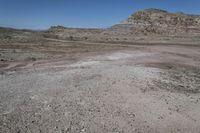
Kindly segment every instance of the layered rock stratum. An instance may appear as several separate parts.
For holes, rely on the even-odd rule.
[[[144,9],[146,10],[139,11],[135,13],[130,16],[125,20],[120,23],[115,25],[108,29],[107,33],[118,34],[126,35],[129,34],[134,34],[139,35],[137,34],[147,35],[151,35],[156,34],[161,35],[159,34],[166,35],[173,35],[189,33],[192,34],[200,34],[200,16],[187,14],[180,12],[175,13],[171,13],[167,11],[158,9]]]

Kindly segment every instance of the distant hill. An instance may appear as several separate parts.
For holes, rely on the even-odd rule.
[[[200,16],[196,15],[186,14],[182,12],[171,13],[167,11],[159,9],[150,8],[144,10],[138,11],[131,15],[125,20],[111,27],[106,29],[88,28],[69,28],[61,26],[51,26],[48,30],[44,31],[18,30],[10,28],[0,28],[0,40],[3,40],[5,42],[16,41],[20,40],[21,42],[34,41],[36,42],[45,40],[47,38],[61,39],[74,41],[76,40],[99,41],[129,41],[127,42],[146,40],[148,41],[153,39],[158,41],[163,40],[169,40],[174,38],[178,38],[178,41],[183,40],[187,38],[191,41],[191,40],[195,40],[199,41],[200,37]]]
[[[15,42],[37,42],[43,38],[44,34],[42,31],[38,31],[23,29],[17,29],[6,27],[0,27],[0,41],[4,43]]]

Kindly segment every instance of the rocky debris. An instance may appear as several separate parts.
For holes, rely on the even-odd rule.
[[[10,71],[0,71],[0,106],[0,132],[5,133],[9,132],[14,133],[18,132],[22,133],[31,132],[36,133],[57,132],[61,133],[102,132],[148,132],[152,133],[157,132],[195,132],[200,131],[200,112],[199,114],[200,107],[199,84],[200,75],[199,60],[193,61],[194,57],[200,58],[199,47],[172,45],[164,45],[160,44],[155,46],[144,45],[138,49],[138,47],[123,47],[123,50],[114,50],[115,45],[112,45],[113,51],[104,52],[99,47],[97,52],[93,52],[93,54],[85,55],[81,53],[77,55],[82,58],[72,63],[65,64],[67,57],[56,61],[49,60],[47,64],[42,66],[34,65],[28,69],[20,64],[12,64],[5,63],[7,68],[14,66]],[[76,57],[75,53],[71,53],[71,58]],[[187,53],[186,56],[180,56],[183,52]],[[23,66],[20,71],[15,68]],[[45,48],[49,48],[46,43]]]

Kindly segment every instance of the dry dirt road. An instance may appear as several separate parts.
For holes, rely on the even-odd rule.
[[[34,65],[30,63],[26,65],[17,64],[19,69],[10,69],[16,66],[15,63],[11,63],[7,66],[1,68],[3,71],[0,76],[0,132],[5,133],[64,133],[78,133],[82,132],[93,133],[103,133],[110,132],[114,133],[147,132],[176,132],[187,133],[191,132],[196,133],[200,133],[200,46],[160,45],[141,45],[136,48],[127,48],[100,53],[96,53],[85,55],[79,55],[80,59],[69,61],[65,57],[55,60],[51,60]]]

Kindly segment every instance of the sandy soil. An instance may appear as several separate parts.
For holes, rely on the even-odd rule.
[[[47,60],[26,61],[26,60],[6,62],[1,63],[0,88],[0,132],[4,133],[8,132],[17,133],[38,133],[42,132],[63,133],[72,132],[70,133],[91,132],[139,132],[178,132],[185,133],[192,132],[196,133],[200,132],[200,46],[162,45],[140,45],[112,47],[100,49],[99,47],[89,52],[76,52],[60,56]]]

